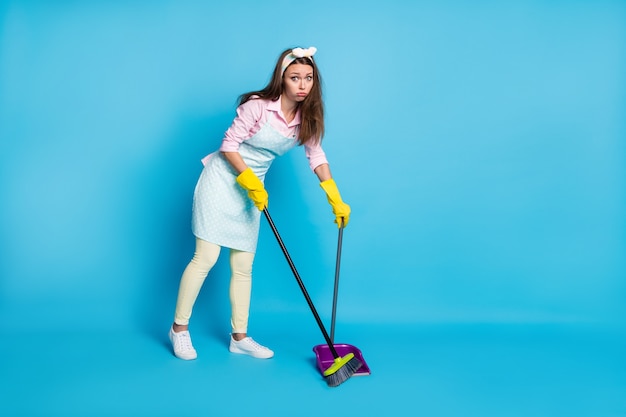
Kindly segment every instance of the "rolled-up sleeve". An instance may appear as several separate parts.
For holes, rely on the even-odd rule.
[[[263,100],[256,99],[252,99],[237,107],[237,114],[232,123],[226,132],[219,150],[225,152],[237,152],[241,143],[255,134],[259,130],[264,108]]]
[[[322,148],[320,143],[316,144],[308,144],[303,145],[305,146],[305,154],[309,162],[309,166],[313,172],[318,166],[323,164],[328,163],[324,150]]]

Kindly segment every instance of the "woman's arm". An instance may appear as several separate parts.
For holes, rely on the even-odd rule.
[[[351,210],[349,205],[343,202],[336,184],[332,177],[328,163],[317,166],[314,170],[315,174],[317,175],[320,181],[320,185],[325,192],[329,203],[332,207],[334,213],[336,217],[335,222],[340,228],[342,224],[345,227],[348,223]]]
[[[223,152],[222,153],[226,159],[236,171],[240,174],[248,168],[247,164],[244,161],[239,152]]]
[[[267,105],[265,100],[252,99],[237,107],[237,115],[227,131],[220,147],[220,151],[235,170],[240,173],[248,168],[238,151],[240,144],[253,135],[259,128],[259,123],[264,121],[263,116],[264,110]]]
[[[318,166],[314,169],[314,172],[317,176],[320,182],[326,181],[332,178],[331,172],[328,163],[325,163]]]

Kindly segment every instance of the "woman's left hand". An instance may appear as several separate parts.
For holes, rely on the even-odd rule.
[[[335,222],[339,228],[341,227],[343,218],[343,227],[346,227],[349,221],[351,210],[350,206],[344,202],[341,197],[335,181],[332,178],[321,182],[320,185],[326,193],[328,201],[331,206],[336,217]]]

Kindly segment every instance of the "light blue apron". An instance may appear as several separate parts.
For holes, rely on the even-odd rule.
[[[257,244],[261,212],[256,208],[244,189],[236,181],[237,173],[220,151],[213,153],[206,163],[195,188],[192,215],[192,230],[194,235],[203,240],[225,247],[255,253]],[[284,154],[298,144],[295,137],[284,137],[267,122],[255,135],[240,144],[239,152],[245,162],[262,181],[275,158]]]

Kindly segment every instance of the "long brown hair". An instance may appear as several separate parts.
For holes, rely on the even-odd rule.
[[[317,143],[321,142],[325,132],[324,119],[324,108],[322,94],[321,76],[314,60],[307,57],[297,58],[288,65],[295,64],[293,63],[308,65],[313,68],[313,77],[314,81],[311,91],[304,100],[297,105],[301,113],[301,123],[298,135],[298,144],[302,145],[310,141]],[[272,77],[268,85],[261,90],[249,92],[241,95],[239,98],[239,105],[251,100],[255,95],[262,99],[268,99],[274,101],[278,100],[283,91],[283,76],[282,63],[284,58],[293,51],[291,48],[282,52],[275,66]]]

